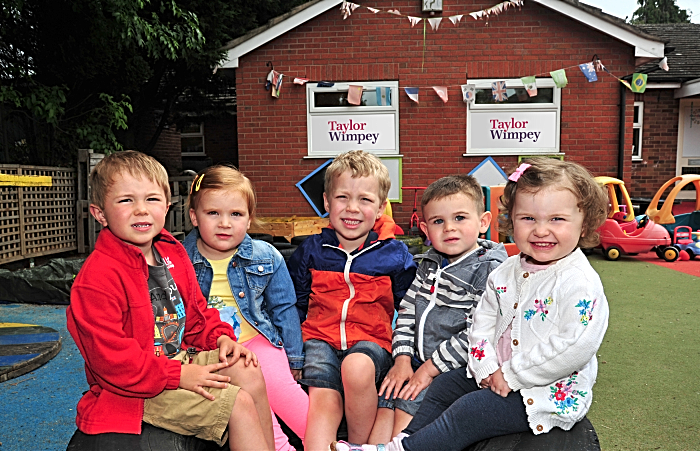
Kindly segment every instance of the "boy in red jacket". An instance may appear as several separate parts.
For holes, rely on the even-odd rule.
[[[67,316],[68,328],[84,359],[87,382],[91,386],[78,403],[76,424],[78,429],[70,443],[99,449],[101,440],[107,439],[134,443],[128,434],[141,434],[143,422],[180,434],[217,442],[221,447],[227,440],[231,449],[274,449],[270,410],[263,377],[254,354],[236,342],[232,328],[220,320],[217,310],[207,308],[185,249],[163,228],[170,201],[170,192],[166,170],[153,157],[127,150],[107,156],[95,167],[90,177],[92,191],[90,212],[104,228],[100,233],[94,251],[86,261],[73,284]]]

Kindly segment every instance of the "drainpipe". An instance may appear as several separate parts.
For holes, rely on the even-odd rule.
[[[626,94],[627,88],[620,82],[620,111],[619,115],[620,119],[619,126],[619,139],[618,162],[618,168],[617,179],[623,180],[625,157],[625,136],[626,114]]]

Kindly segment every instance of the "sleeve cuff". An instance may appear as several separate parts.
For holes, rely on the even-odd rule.
[[[414,355],[413,348],[409,346],[396,346],[392,351],[392,357],[396,358],[397,356],[402,355],[407,355],[412,356]]]
[[[173,390],[179,387],[181,373],[181,369],[182,363],[178,360],[168,359],[166,365],[167,381],[165,389]]]
[[[304,357],[288,357],[289,367],[294,370],[299,370],[303,368],[304,362]]]
[[[501,369],[503,374],[504,379],[507,383],[510,388],[514,391],[518,391],[525,388],[518,380],[512,370],[510,365],[510,361],[506,361],[508,362],[504,362]]]
[[[494,373],[498,368],[498,363],[496,359],[481,364],[476,368],[472,368],[471,371],[478,385],[484,377],[485,378]]]

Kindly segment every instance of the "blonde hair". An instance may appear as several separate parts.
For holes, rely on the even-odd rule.
[[[468,197],[474,201],[479,216],[485,211],[484,198],[481,186],[473,176],[469,175],[454,175],[441,178],[430,184],[425,191],[421,199],[421,208],[424,209],[426,205],[432,201],[446,198],[458,194],[462,194]]]
[[[204,191],[211,190],[222,190],[240,192],[245,198],[249,216],[252,222],[255,222],[256,212],[256,195],[251,181],[232,165],[221,164],[206,168],[199,172],[193,181],[187,202],[187,207],[196,211],[199,198]]]
[[[391,185],[390,175],[385,165],[375,156],[361,150],[355,150],[341,154],[333,160],[326,170],[324,184],[324,190],[329,198],[333,190],[333,185],[336,179],[344,172],[351,171],[351,178],[368,177],[373,177],[377,179],[379,187],[378,195],[380,204],[386,201]]]
[[[502,234],[513,235],[513,226],[512,217],[517,191],[535,193],[542,189],[550,187],[569,190],[577,199],[577,206],[584,214],[582,233],[577,246],[585,248],[595,247],[599,242],[599,235],[596,231],[604,222],[607,217],[608,207],[608,195],[595,181],[591,174],[584,168],[576,163],[543,157],[523,160],[522,162],[532,165],[522,173],[517,182],[508,181],[501,199],[502,206],[499,218],[499,225]]]
[[[168,204],[170,204],[171,195],[167,171],[159,162],[152,157],[136,151],[131,150],[115,152],[103,158],[93,169],[90,175],[90,202],[102,209],[105,207],[105,199],[109,190],[114,183],[116,175],[127,173],[136,178],[144,177],[160,186],[163,190]]]

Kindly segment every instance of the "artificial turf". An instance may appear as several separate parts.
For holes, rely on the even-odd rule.
[[[696,380],[700,363],[700,340],[698,320],[700,316],[700,278],[648,263],[629,259],[612,262],[604,260],[599,254],[588,258],[601,277],[610,307],[609,327],[598,355],[599,369],[597,382],[594,388],[594,403],[588,415],[596,430],[603,450],[700,450],[700,386]]]

